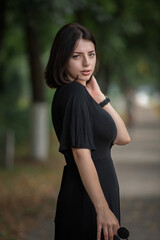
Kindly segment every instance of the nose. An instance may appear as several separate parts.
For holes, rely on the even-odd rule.
[[[83,66],[88,66],[89,64],[89,60],[88,56],[83,56]]]

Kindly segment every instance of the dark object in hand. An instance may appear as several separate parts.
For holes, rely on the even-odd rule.
[[[124,227],[120,227],[117,232],[119,237],[122,239],[128,239],[129,235],[129,233],[128,229],[127,229]]]

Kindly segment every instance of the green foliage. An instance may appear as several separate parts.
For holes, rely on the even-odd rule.
[[[4,62],[3,70],[4,72],[3,76],[1,75],[5,80],[3,84],[3,91],[1,92],[0,103],[1,114],[0,123],[0,133],[1,137],[3,136],[6,129],[12,129],[15,133],[16,140],[19,142],[27,138],[27,137],[29,133],[29,100],[27,96],[25,96],[25,93],[22,78],[22,72],[19,71],[19,68],[23,65],[18,63],[20,59],[14,59],[14,63],[10,66],[10,62],[8,59],[8,64]],[[8,66],[9,66],[11,67],[9,69]],[[1,73],[2,75],[2,70]]]
[[[13,128],[18,135],[18,139],[25,139],[29,132],[29,113],[30,99],[32,95],[30,83],[29,79],[28,58],[26,50],[26,40],[24,29],[26,25],[31,25],[36,32],[39,38],[43,67],[44,68],[47,62],[52,42],[55,35],[59,28],[66,23],[76,21],[82,23],[94,33],[97,39],[100,62],[99,74],[97,74],[97,78],[102,78],[107,85],[112,82],[117,84],[124,90],[129,87],[135,88],[141,85],[151,83],[160,90],[160,83],[159,79],[160,75],[159,65],[160,59],[160,39],[159,35],[160,29],[160,9],[158,8],[156,0],[151,1],[147,0],[142,2],[137,0],[130,2],[127,0],[107,0],[109,1],[101,0],[45,0],[17,0],[13,1],[9,0],[7,3],[6,16],[6,28],[4,41],[0,56],[0,71],[1,75],[0,84],[0,101],[1,115],[0,122],[1,126],[0,131],[1,135],[5,128]],[[46,88],[46,93],[49,104],[55,91]]]
[[[0,91],[0,139],[1,142],[7,129],[11,129],[15,132],[16,141],[18,143],[27,138],[29,133],[28,131],[29,127],[29,113],[28,115],[29,109],[29,105],[30,93],[28,77],[28,71],[26,63],[25,47],[24,42],[24,36],[22,27],[14,24],[13,19],[13,15],[9,13],[6,17],[7,25],[7,30],[5,36],[5,38],[1,52],[0,59],[0,71],[1,77],[0,82],[1,86]]]

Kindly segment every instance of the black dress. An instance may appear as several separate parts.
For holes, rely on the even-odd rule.
[[[52,104],[52,120],[54,128],[60,144],[59,151],[64,155],[66,163],[64,168],[60,191],[59,194],[57,204],[55,220],[55,240],[97,240],[97,231],[96,214],[95,209],[83,185],[76,165],[72,153],[71,147],[91,149],[91,155],[97,171],[102,189],[110,208],[120,222],[119,187],[115,170],[111,157],[110,151],[117,133],[115,123],[111,117],[91,96],[88,92],[85,86],[78,82],[74,81],[56,89]],[[104,239],[102,234],[102,239]]]

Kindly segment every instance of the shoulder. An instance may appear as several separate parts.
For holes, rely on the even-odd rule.
[[[60,92],[64,98],[66,97],[73,98],[71,97],[76,98],[81,97],[86,95],[86,90],[85,86],[78,82],[75,81],[64,85],[58,89],[58,92]]]
[[[78,108],[87,108],[90,104],[90,100],[88,96],[86,87],[80,83],[75,81],[64,85],[57,89],[52,102],[52,107],[55,106],[56,106],[63,109],[62,111],[64,111],[64,109],[73,108],[71,109]]]
[[[73,93],[76,92],[77,93],[86,91],[85,90],[85,86],[78,82],[74,81],[68,84],[64,85],[64,89],[67,89],[65,90],[71,93],[72,91]]]

